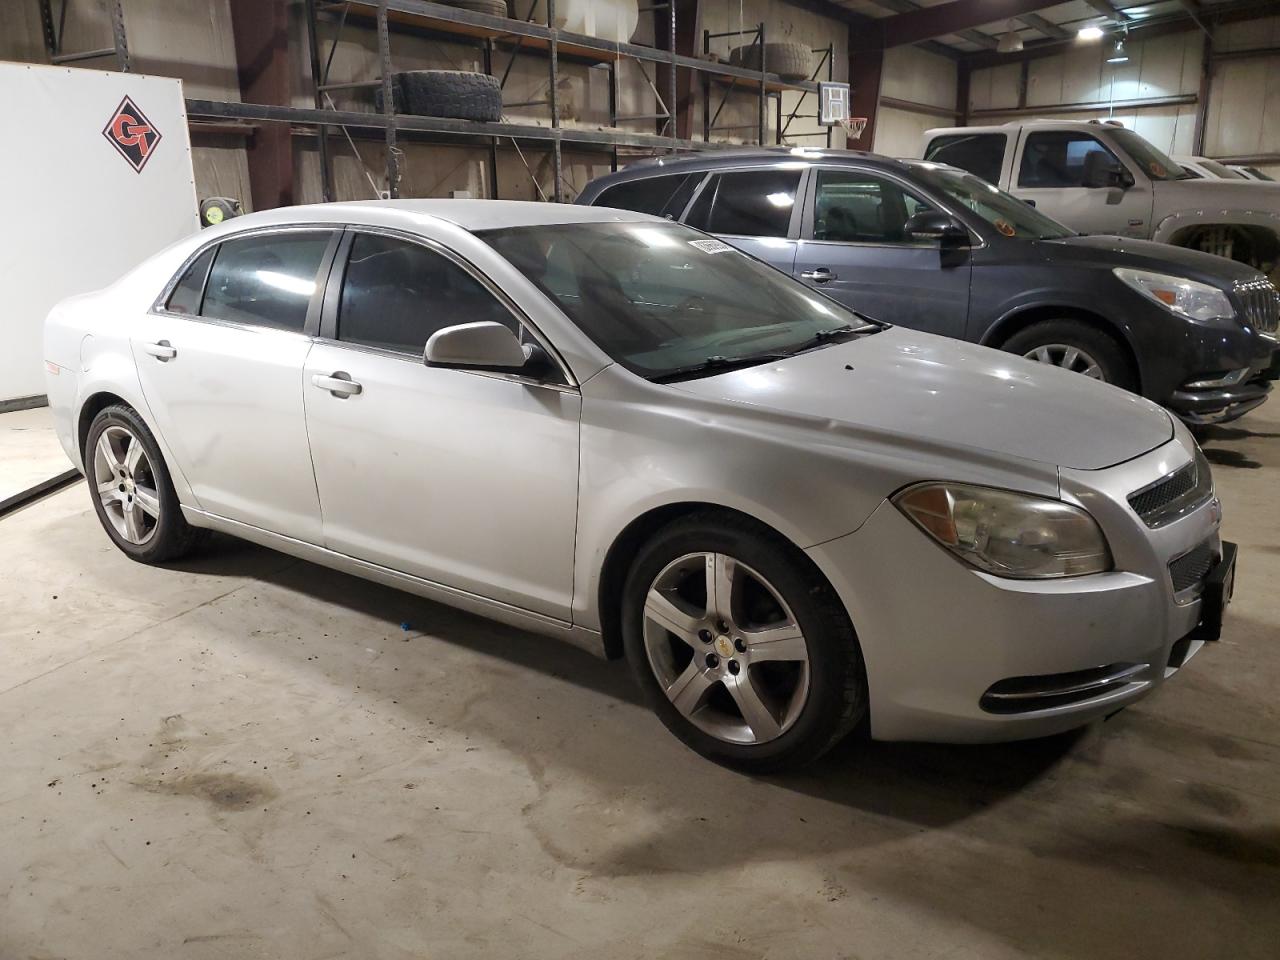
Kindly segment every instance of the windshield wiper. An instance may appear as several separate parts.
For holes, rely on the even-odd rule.
[[[830,343],[846,339],[852,335],[858,335],[871,332],[876,328],[870,326],[860,327],[854,327],[846,325],[817,331],[813,336],[790,349],[789,356],[797,353]]]
[[[757,354],[737,357],[712,356],[696,363],[674,369],[648,378],[655,383],[667,383],[696,378],[706,375],[711,375],[780,360],[787,359],[790,354],[772,353]]]

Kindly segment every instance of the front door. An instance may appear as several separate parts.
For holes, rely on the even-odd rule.
[[[1153,194],[1147,177],[1134,174],[1112,150],[1090,134],[1076,131],[1033,131],[1023,136],[1015,162],[1011,192],[1021,199],[1033,202],[1038,210],[1081,233],[1115,235],[1145,238],[1150,235]],[[1088,187],[1084,185],[1086,156],[1102,151],[1110,160],[1129,172],[1133,184],[1127,187]]]
[[[811,197],[805,206],[805,224],[794,264],[794,274],[807,284],[874,319],[948,336],[963,337],[968,313],[971,262],[967,250],[942,250],[937,242],[913,242],[904,235],[904,223],[917,212],[934,208],[899,182],[876,172],[842,168],[816,168],[811,179]]]
[[[426,339],[436,330],[459,323],[493,319],[523,333],[520,319],[467,269],[442,252],[417,241],[382,233],[352,232],[344,246],[345,270],[335,271],[320,340],[307,358],[304,380],[306,419],[327,547],[414,576],[563,620],[570,620],[575,536],[581,396],[557,377],[537,383],[509,375],[427,367],[422,360]]]
[[[161,309],[144,317],[131,344],[146,403],[200,506],[208,512],[310,542],[320,542],[320,518],[303,413],[302,371],[312,340],[307,331],[308,317],[319,320],[318,276],[338,236],[333,230],[289,229],[238,236],[204,252],[192,263]]]

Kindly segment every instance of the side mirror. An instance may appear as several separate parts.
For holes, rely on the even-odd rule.
[[[969,246],[969,235],[967,230],[946,213],[928,210],[918,213],[908,219],[903,226],[904,235],[910,241],[937,241],[945,248]]]
[[[1118,160],[1104,150],[1095,150],[1085,154],[1083,172],[1083,186],[1087,188],[1127,188],[1132,182]]]
[[[425,344],[424,359],[427,366],[451,368],[466,368],[513,372],[524,368],[528,357],[516,334],[505,325],[490,321],[480,321],[447,327],[434,332]]]

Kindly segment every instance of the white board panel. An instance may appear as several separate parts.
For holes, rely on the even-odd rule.
[[[60,299],[104,287],[146,257],[199,228],[182,84],[180,80],[83,69],[0,62],[0,92],[11,106],[21,106],[22,142],[9,141],[0,152],[0,182],[6,183],[7,224],[0,232],[0,275],[6,295],[0,314],[0,400],[43,394],[42,323],[49,310]],[[137,107],[116,125],[119,141],[107,136],[126,96]]]

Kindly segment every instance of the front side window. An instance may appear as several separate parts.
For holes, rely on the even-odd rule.
[[[690,212],[687,222],[690,226],[713,233],[737,236],[760,237],[786,237],[800,182],[801,171],[797,169],[782,170],[765,169],[714,175],[704,187]]]
[[[206,278],[217,247],[211,247],[190,264],[179,282],[174,288],[166,304],[166,308],[169,312],[187,315],[199,315]]]
[[[931,141],[925,155],[926,160],[951,165],[965,170],[993,184],[999,183],[1007,141],[1006,134],[995,133],[991,134],[964,134],[940,136]]]
[[[898,244],[907,242],[903,228],[906,221],[917,213],[933,209],[931,205],[909,193],[892,181],[861,171],[818,170],[815,192],[813,238],[817,240],[879,244]]]
[[[625,182],[606,188],[592,205],[614,207],[658,216],[679,217],[703,174],[687,174],[685,175],[658,176]]]
[[[269,233],[228,240],[220,245],[209,274],[200,315],[250,325],[302,332],[305,326],[307,311],[317,286],[317,275],[332,235],[329,230]]]
[[[1116,165],[1120,163],[1112,152],[1094,137],[1086,134],[1070,132],[1047,131],[1030,134],[1026,139],[1019,172],[1019,187],[1035,188],[1083,187],[1087,155],[1097,152],[1105,153]]]
[[[874,331],[879,327],[776,270],[726,244],[674,223],[612,222],[505,228],[478,234],[538,287],[616,362],[651,380],[703,375],[731,365],[749,365],[822,345],[831,338]]]
[[[444,256],[419,244],[377,234],[357,233],[352,243],[339,303],[337,338],[342,341],[421,356],[430,335],[443,327],[478,321],[500,322],[519,334],[520,326],[514,315],[475,278]]]

